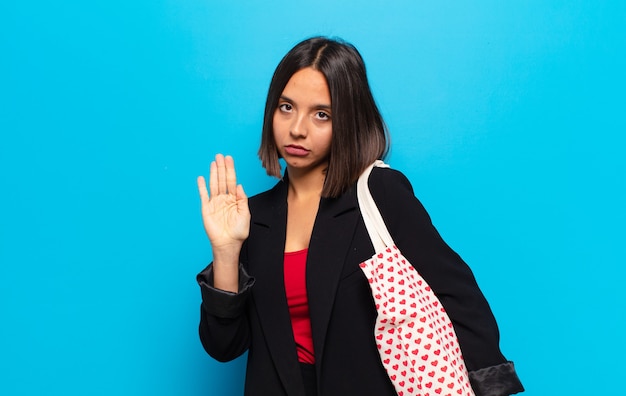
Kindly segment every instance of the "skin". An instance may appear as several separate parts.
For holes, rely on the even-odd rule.
[[[308,247],[320,199],[329,157],[332,134],[331,107],[330,95],[324,75],[312,68],[304,68],[294,74],[286,85],[274,114],[273,123],[274,138],[280,155],[285,161],[289,175],[287,231],[285,251],[298,251]],[[241,185],[237,183],[233,157],[217,154],[211,165],[209,179],[209,189],[203,176],[198,177],[197,182],[200,195],[204,227],[213,249],[214,288],[238,293],[238,260],[242,245],[249,234],[250,215],[247,197]]]
[[[197,181],[201,204],[201,210],[205,231],[211,243],[213,252],[214,287],[224,290],[234,292],[238,292],[238,260],[242,245],[249,233],[250,214],[247,197],[241,185],[237,185],[233,157],[217,154],[210,167],[209,190],[203,176],[198,177]]]
[[[308,247],[318,207],[328,165],[332,134],[332,124],[330,108],[331,103],[330,94],[325,78],[322,73],[311,68],[304,68],[293,75],[284,89],[273,119],[274,136],[279,153],[285,160],[289,176],[287,227],[285,251],[299,251]],[[294,147],[303,149],[290,152]]]

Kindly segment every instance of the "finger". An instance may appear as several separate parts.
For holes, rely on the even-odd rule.
[[[247,203],[247,199],[248,199],[247,195],[245,193],[242,185],[237,185],[236,188],[236,197],[237,201],[242,201],[245,203]]]
[[[205,179],[202,175],[197,178],[197,184],[200,197],[201,201],[204,202],[208,200],[208,193]]]
[[[218,194],[227,194],[226,174],[226,170],[224,158],[223,154],[216,154],[215,160],[217,167],[217,178]]]
[[[210,197],[214,197],[214,196],[218,195],[218,177],[217,166],[215,161],[212,161],[210,167],[209,187],[210,193]]]
[[[236,200],[238,209],[241,213],[243,211],[247,212],[249,211],[248,204],[248,198],[244,191],[243,186],[241,185],[237,185],[236,190]]]
[[[236,174],[234,164],[234,159],[230,156],[225,156],[226,176],[226,182],[229,195],[230,194],[236,195],[237,191]]]

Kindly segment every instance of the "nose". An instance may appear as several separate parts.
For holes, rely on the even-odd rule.
[[[297,116],[293,118],[292,124],[290,126],[290,133],[293,137],[298,138],[303,138],[307,136],[307,122],[306,115],[302,115],[298,114]]]

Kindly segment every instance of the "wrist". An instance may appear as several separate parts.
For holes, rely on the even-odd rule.
[[[239,284],[239,257],[241,249],[241,244],[236,244],[227,246],[213,247],[213,259],[214,287],[219,289],[236,293],[238,292]]]
[[[212,245],[213,261],[223,263],[227,265],[231,265],[238,266],[240,253],[242,247],[242,243],[229,243],[231,244],[217,245]]]

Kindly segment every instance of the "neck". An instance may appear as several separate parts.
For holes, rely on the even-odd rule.
[[[299,172],[293,169],[288,169],[289,179],[289,195],[291,199],[302,199],[315,198],[319,199],[324,185],[325,177],[325,168],[321,170],[313,172]]]

